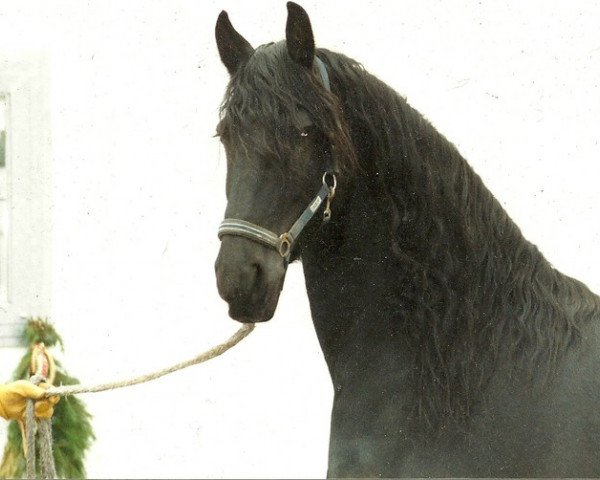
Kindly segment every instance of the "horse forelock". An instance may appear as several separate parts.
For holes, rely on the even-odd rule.
[[[279,166],[291,175],[306,175],[311,173],[303,171],[301,165],[291,165],[285,162],[289,155],[291,130],[300,122],[300,112],[306,112],[316,128],[324,135],[328,143],[335,150],[337,166],[339,170],[350,170],[356,165],[356,155],[349,132],[349,128],[337,97],[326,90],[316,72],[295,63],[288,54],[285,41],[260,46],[243,66],[231,78],[220,110],[222,121],[222,129],[227,129],[229,135],[234,136],[238,145],[248,152],[272,157]],[[264,128],[252,129],[252,135],[248,135],[248,126],[258,125]]]

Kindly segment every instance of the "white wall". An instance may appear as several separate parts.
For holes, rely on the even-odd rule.
[[[87,384],[142,373],[192,356],[230,336],[237,328],[216,291],[212,265],[218,249],[216,230],[224,209],[224,155],[212,135],[227,77],[218,57],[212,34],[218,11],[227,9],[235,26],[255,45],[283,38],[286,14],[284,1],[65,2],[1,2],[0,37],[2,49],[46,49],[52,56],[54,184],[53,320],[66,343],[66,353],[58,354],[71,372]],[[600,75],[600,6],[594,2],[451,2],[418,1],[320,2],[302,1],[311,16],[318,45],[350,54],[404,95],[459,148],[528,236],[558,268],[600,291],[599,157]],[[94,415],[97,439],[87,461],[89,477],[317,477],[325,475],[331,387],[311,323],[299,264],[291,268],[276,316],[235,349],[219,359],[144,386],[83,397]]]

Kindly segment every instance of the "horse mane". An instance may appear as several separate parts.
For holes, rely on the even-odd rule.
[[[298,106],[305,110],[333,148],[340,168],[350,175],[363,176],[387,204],[384,213],[389,216],[389,239],[390,261],[394,262],[396,294],[393,307],[403,330],[414,343],[414,380],[418,394],[414,406],[414,417],[433,428],[445,421],[464,421],[478,402],[483,401],[481,393],[494,375],[526,375],[539,384],[552,379],[562,357],[582,338],[584,325],[600,315],[600,299],[579,282],[556,271],[534,245],[530,244],[456,148],[401,96],[368,72],[357,62],[341,54],[322,49],[316,51],[329,70],[333,93],[325,92],[317,75],[292,62],[282,42],[259,47],[246,65],[232,76],[221,110],[223,121],[218,133],[237,136],[236,142],[253,151],[261,151],[285,163],[288,126],[297,123]],[[235,127],[242,121],[272,122],[269,130],[277,132],[274,138],[242,138]],[[308,173],[294,170],[294,165],[283,165],[287,172],[304,179]]]
[[[581,338],[583,325],[600,315],[600,300],[581,283],[555,270],[534,245],[524,238],[519,229],[454,146],[400,95],[368,72],[357,62],[341,54],[319,50],[325,60],[354,138],[360,139],[358,159],[367,175],[378,180],[377,187],[390,206],[390,246],[397,269],[397,292],[395,308],[407,334],[415,339],[415,382],[420,393],[415,405],[415,415],[433,427],[443,420],[465,420],[492,376],[502,368],[515,368],[504,372],[505,378],[519,372],[543,384],[552,377],[562,356]]]

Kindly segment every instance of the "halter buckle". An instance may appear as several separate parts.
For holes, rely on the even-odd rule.
[[[328,188],[328,193],[326,201],[326,205],[323,214],[323,221],[328,222],[331,218],[331,202],[335,196],[337,184],[337,179],[335,174],[330,172],[325,172],[323,176],[322,181],[323,185]],[[332,180],[328,183],[328,177]]]

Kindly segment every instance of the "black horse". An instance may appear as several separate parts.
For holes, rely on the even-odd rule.
[[[216,268],[219,293],[229,304],[231,317],[243,322],[269,321],[275,310],[289,261],[302,260],[314,324],[332,379],[334,390],[328,476],[493,477],[567,476],[590,477],[600,476],[600,299],[583,284],[556,271],[534,245],[530,244],[456,149],[398,94],[346,56],[315,47],[309,19],[303,8],[289,2],[285,41],[254,48],[233,28],[225,11],[217,18],[216,35],[220,57],[231,75],[217,131],[227,152],[227,211],[219,232],[222,242]]]

